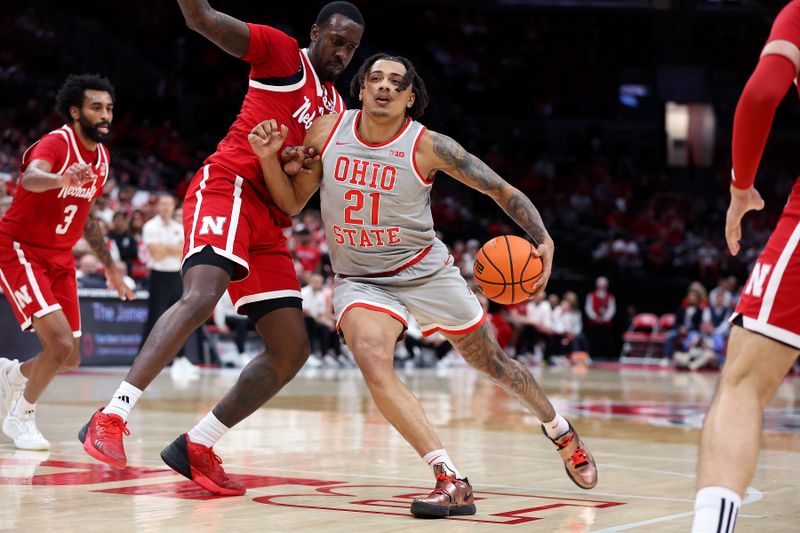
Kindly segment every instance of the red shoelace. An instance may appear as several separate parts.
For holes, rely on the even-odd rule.
[[[571,460],[576,467],[578,467],[588,463],[588,459],[583,449],[584,448],[579,447],[574,453],[571,457]]]
[[[97,423],[99,437],[107,438],[116,440],[122,438],[122,434],[129,436],[130,432],[122,419],[116,416],[107,415],[99,417]]]
[[[213,470],[216,470],[216,467],[222,464],[221,458],[215,453],[211,447],[203,447],[200,453],[200,455],[203,459],[207,467]]]

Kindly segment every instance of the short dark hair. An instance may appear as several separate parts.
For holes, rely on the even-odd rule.
[[[359,25],[364,26],[364,19],[359,9],[352,3],[345,1],[335,1],[325,5],[320,11],[316,20],[316,25],[321,29],[328,25],[332,16],[338,14],[342,14]]]
[[[85,97],[84,90],[95,90],[108,92],[111,95],[112,101],[115,100],[115,91],[113,86],[108,79],[98,74],[79,74],[81,75],[70,74],[59,90],[56,96],[56,112],[68,123],[73,121],[70,113],[70,109],[73,105],[81,109]]]
[[[423,116],[425,110],[428,104],[429,100],[425,84],[410,60],[401,56],[395,56],[385,53],[377,53],[366,60],[361,66],[352,80],[350,90],[352,97],[357,99],[360,91],[364,87],[367,74],[376,61],[383,60],[395,61],[402,64],[406,67],[407,71],[399,88],[403,90],[411,84],[412,90],[416,97],[413,105],[406,110],[406,114],[415,120]]]

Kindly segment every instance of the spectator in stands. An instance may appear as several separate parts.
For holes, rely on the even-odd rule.
[[[728,321],[732,312],[731,308],[729,304],[730,297],[729,293],[718,292],[712,293],[712,298],[709,306],[703,310],[702,322],[711,326],[714,335],[717,335],[721,340],[725,341],[730,333],[730,324]]]
[[[124,282],[132,291],[136,291],[136,283],[128,274],[127,264],[123,261],[115,261],[115,267],[122,278]]]
[[[337,360],[340,354],[338,337],[336,333],[333,313],[332,292],[329,287],[325,287],[325,278],[320,274],[316,273],[309,276],[309,283],[301,289],[307,333],[311,344],[311,356],[317,360],[311,364],[319,363],[323,359],[331,362]]]
[[[686,304],[679,307],[675,314],[676,318],[674,328],[668,332],[665,339],[664,356],[671,359],[681,341],[682,342],[690,332],[695,332],[699,331],[702,320],[701,297],[697,290],[691,286],[685,298]]]
[[[104,194],[97,197],[95,201],[95,205],[93,207],[93,212],[95,216],[99,218],[108,226],[112,226],[113,222],[114,211],[108,206],[108,197]]]
[[[312,236],[309,228],[303,224],[295,225],[294,232],[295,241],[294,250],[294,254],[302,268],[302,273],[309,274],[319,273],[322,259],[322,255],[318,245],[312,242]]]
[[[545,291],[539,291],[525,306],[525,314],[513,310],[509,314],[511,323],[518,329],[517,355],[519,360],[528,359],[523,361],[537,364],[542,362],[546,349],[551,338],[554,334],[553,323],[553,309],[547,300]]]
[[[713,306],[713,304],[718,298],[721,294],[723,300],[726,306],[731,306],[731,302],[733,297],[729,289],[729,281],[731,277],[725,278],[719,278],[718,282],[714,289],[713,288],[709,295],[709,298]]]
[[[148,317],[142,337],[144,341],[161,315],[182,297],[182,279],[180,271],[183,252],[183,225],[173,219],[176,203],[174,197],[167,193],[162,193],[157,200],[157,215],[143,225],[143,242],[147,249],[150,260],[148,264],[150,271],[149,286]],[[192,377],[199,374],[199,369],[185,357],[185,346],[182,346],[173,361],[171,372],[174,377]]]
[[[130,231],[130,224],[128,215],[122,211],[118,211],[113,215],[111,227],[107,234],[107,238],[113,242],[116,248],[116,254],[112,253],[112,255],[116,255],[119,260],[125,262],[127,272],[132,271],[132,262],[138,258],[138,247],[135,236]]]
[[[76,275],[77,279],[77,284],[79,288],[96,288],[103,289],[107,288],[105,276],[100,273],[100,262],[93,254],[87,253],[80,258]]]
[[[588,340],[583,332],[583,321],[577,296],[574,292],[568,291],[564,295],[559,306],[554,313],[555,330],[561,336],[561,347],[557,352],[567,354],[569,360],[576,363],[586,363],[591,361],[588,354],[589,348]]]
[[[585,312],[587,320],[587,335],[593,357],[610,358],[612,354],[613,334],[613,323],[616,312],[616,303],[614,295],[608,291],[609,282],[607,278],[601,276],[596,279],[595,290],[587,295],[585,303]]]
[[[229,295],[226,290],[222,297],[217,304],[214,311],[214,323],[218,327],[220,335],[225,336],[232,336],[236,350],[236,354],[225,353],[219,343],[217,345],[218,355],[222,364],[243,368],[251,359],[246,350],[246,343],[248,331],[254,329],[250,321],[245,317],[237,313]]]

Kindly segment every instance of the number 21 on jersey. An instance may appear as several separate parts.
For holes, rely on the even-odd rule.
[[[63,222],[56,227],[55,233],[59,235],[64,235],[68,230],[79,208],[75,205],[67,205],[64,209],[64,218]]]
[[[356,189],[350,189],[344,195],[344,199],[351,203],[345,207],[344,214],[344,222],[348,224],[359,225],[365,225],[364,219],[355,214],[364,208],[366,201],[365,194],[361,191]],[[371,192],[366,195],[369,199],[370,203],[370,225],[377,226],[379,222],[380,196],[382,195],[378,192]]]

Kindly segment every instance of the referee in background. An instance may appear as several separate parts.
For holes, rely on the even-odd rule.
[[[160,193],[156,205],[157,215],[143,225],[142,239],[148,253],[148,267],[150,271],[149,286],[148,316],[143,335],[143,342],[148,336],[158,318],[182,297],[182,288],[181,264],[183,252],[184,237],[182,224],[173,219],[176,207],[176,199],[168,193]],[[190,377],[199,374],[199,369],[185,357],[185,346],[182,346],[172,364],[171,373],[173,377]]]

